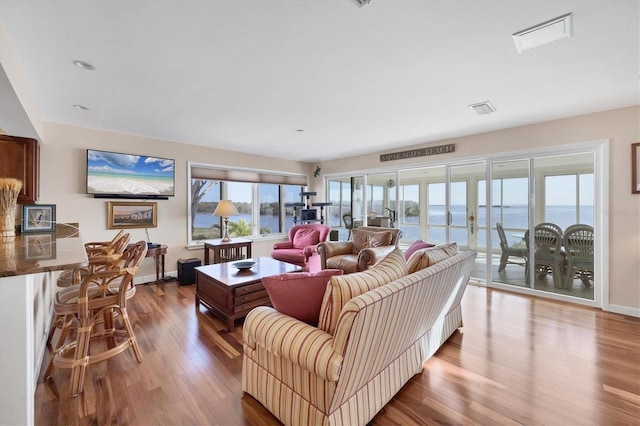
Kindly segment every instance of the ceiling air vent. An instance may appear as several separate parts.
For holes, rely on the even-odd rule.
[[[369,4],[371,0],[352,0],[352,2],[356,4],[360,8]]]
[[[517,49],[519,53],[557,40],[572,37],[572,13],[555,18],[524,30],[517,32],[512,35]]]
[[[495,107],[488,101],[483,102],[469,105],[478,115],[484,115],[492,113],[496,111]]]

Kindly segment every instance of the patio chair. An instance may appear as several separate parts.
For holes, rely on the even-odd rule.
[[[525,272],[527,271],[528,265],[528,250],[524,247],[518,247],[510,246],[508,242],[502,225],[498,222],[496,225],[497,230],[500,240],[500,245],[502,252],[498,272],[502,272],[505,268],[507,264],[516,264],[525,267]],[[510,257],[515,257],[523,259],[525,262],[514,262],[509,260]]]
[[[563,238],[563,244],[566,255],[567,265],[566,276],[567,286],[571,285],[574,278],[580,278],[582,282],[586,287],[590,287],[594,277],[594,232],[593,227],[583,224],[576,224],[568,227],[565,232]]]

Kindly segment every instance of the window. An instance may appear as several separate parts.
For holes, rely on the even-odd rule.
[[[307,176],[282,174],[270,172],[234,169],[189,163],[190,181],[190,220],[189,244],[197,243],[202,240],[221,238],[222,218],[214,217],[213,212],[222,198],[232,200],[240,215],[229,218],[228,230],[230,237],[258,237],[271,234],[286,233],[293,225],[293,209],[285,207],[285,203],[302,201],[300,194],[306,188]]]

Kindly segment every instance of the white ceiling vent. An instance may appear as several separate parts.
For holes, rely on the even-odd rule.
[[[356,4],[360,8],[369,4],[371,0],[352,0],[352,2]]]
[[[537,25],[521,31],[517,32],[512,35],[517,49],[519,53],[557,40],[572,37],[572,13],[567,14]]]
[[[495,107],[488,101],[484,101],[486,102],[482,102],[474,104],[468,105],[479,115],[484,115],[492,113],[496,111]]]

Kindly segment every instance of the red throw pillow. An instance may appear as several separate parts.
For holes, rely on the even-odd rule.
[[[326,287],[331,277],[337,275],[342,275],[343,271],[339,269],[325,269],[315,273],[305,272],[299,272],[289,273],[263,278],[262,283],[265,287],[269,295],[274,308],[278,311],[282,313],[317,327],[319,319],[320,310]]]
[[[292,243],[294,248],[302,249],[305,247],[318,244],[319,240],[319,231],[314,229],[299,229],[294,235]]]
[[[431,247],[435,247],[435,244],[428,243],[421,240],[417,240],[404,252],[405,260],[407,260],[410,258],[412,254],[418,250]]]

